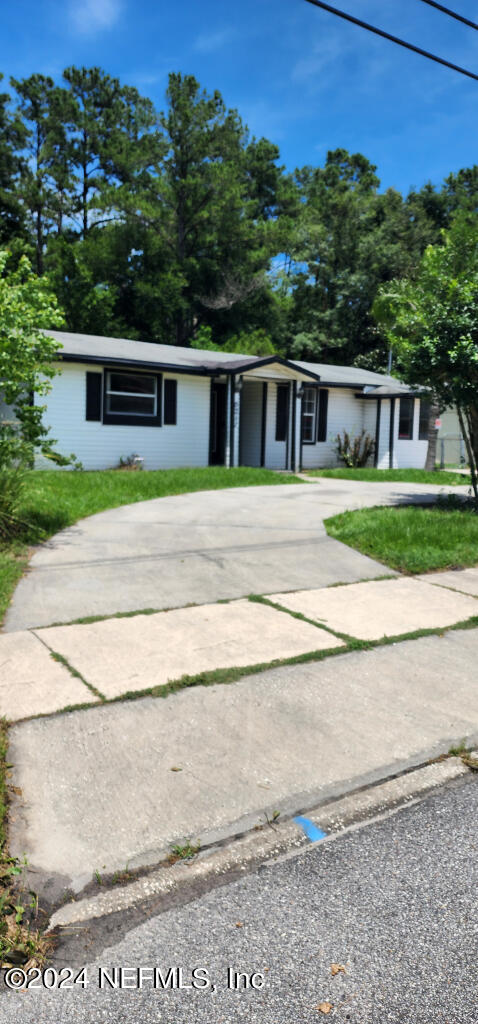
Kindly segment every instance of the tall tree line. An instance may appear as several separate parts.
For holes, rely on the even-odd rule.
[[[243,350],[277,351],[298,358],[383,368],[386,362],[386,339],[370,314],[378,287],[389,280],[412,275],[427,245],[438,241],[459,210],[478,211],[478,166],[449,176],[439,189],[429,183],[405,197],[393,189],[381,192],[376,168],[365,156],[340,149],[329,152],[324,166],[303,168],[290,175],[281,167],[279,150],[270,140],[252,138],[237,111],[227,108],[219,92],[207,94],[192,75],[170,74],[165,110],[158,112],[148,98],[96,67],[65,69],[60,83],[40,73],[11,83],[0,95],[0,244],[9,247],[16,258],[28,255],[38,276],[47,275],[64,311],[68,330],[177,344]]]

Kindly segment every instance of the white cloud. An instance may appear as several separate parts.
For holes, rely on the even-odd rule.
[[[196,38],[194,45],[194,49],[201,53],[211,53],[221,49],[229,42],[233,34],[231,28],[226,28],[209,33],[203,33]]]
[[[83,34],[95,33],[112,27],[118,20],[122,10],[122,0],[74,0],[70,7],[70,18],[75,29]]]

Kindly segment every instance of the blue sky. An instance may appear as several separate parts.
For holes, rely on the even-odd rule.
[[[236,107],[254,135],[264,135],[279,145],[282,161],[290,170],[305,164],[323,164],[327,150],[340,146],[361,152],[377,165],[383,188],[392,186],[404,192],[429,180],[439,184],[448,173],[478,162],[477,137],[478,84],[334,17],[301,0],[240,0],[235,4],[217,0],[185,0],[175,3],[156,0],[20,0],[4,6],[0,34],[4,76],[24,77],[39,71],[59,79],[63,68],[71,64],[98,65],[151,98],[161,109],[169,70],[194,74],[208,91],[219,88],[228,106]],[[457,23],[419,0],[328,0],[336,6],[478,73],[478,32]],[[474,20],[478,20],[477,0],[450,0],[448,4]]]

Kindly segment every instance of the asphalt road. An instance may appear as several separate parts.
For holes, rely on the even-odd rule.
[[[84,519],[43,544],[32,557],[28,572],[19,582],[5,620],[5,632],[75,620],[81,616],[106,615],[149,608],[162,609],[243,596],[330,585],[339,582],[353,582],[391,572],[388,568],[327,536],[322,520],[347,509],[373,505],[434,501],[439,488],[414,484],[376,483],[371,484],[324,478],[310,484],[265,486],[201,492],[167,497],[115,508]]]
[[[302,855],[262,868],[257,873],[204,895],[188,905],[151,918],[127,934],[120,943],[98,954],[96,965],[88,967],[89,988],[4,995],[0,1000],[0,1024],[138,1024],[231,1024],[245,1020],[254,1024],[309,1024],[322,1020],[371,1024],[476,1024],[478,1017],[476,890],[478,881],[478,784],[473,775],[394,815],[315,846]],[[146,980],[144,990],[103,990],[98,987],[98,965],[133,967],[183,967],[186,982],[193,968],[204,967],[217,990],[154,991]],[[245,992],[227,990],[227,968],[264,975],[264,988]],[[330,974],[333,962],[345,966],[346,973]],[[334,1004],[327,1015],[317,1008],[322,1003]]]

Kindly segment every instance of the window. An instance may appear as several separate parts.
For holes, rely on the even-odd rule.
[[[421,399],[420,402],[419,427],[419,440],[428,440],[428,426],[430,410],[430,401],[426,399]]]
[[[106,400],[106,412],[113,414],[124,414],[139,416],[155,416],[157,404],[157,382],[155,376],[151,376],[114,372],[108,372],[107,377]]]
[[[289,385],[277,385],[276,425],[275,441],[286,441],[287,435],[288,407]]]
[[[413,438],[413,425],[414,399],[411,397],[400,397],[399,423],[398,436],[401,440]]]
[[[302,401],[302,442],[311,444],[315,443],[316,402],[317,398],[317,391],[315,388],[307,387],[304,389]]]
[[[149,426],[161,426],[161,375],[113,370],[104,373],[104,382],[103,423],[108,424],[121,424]]]

